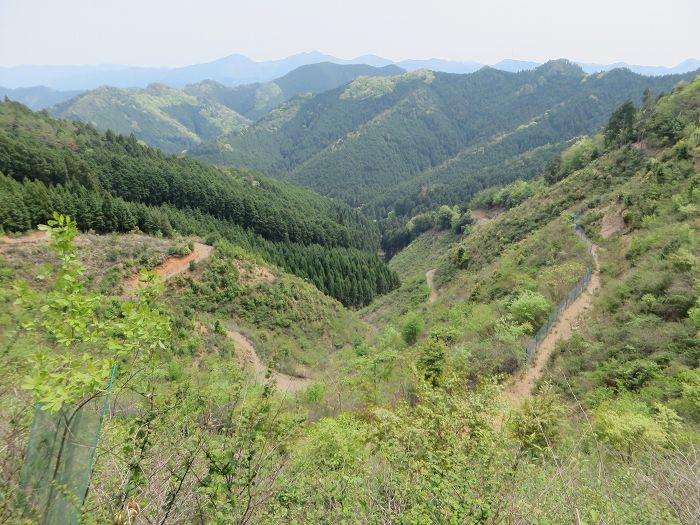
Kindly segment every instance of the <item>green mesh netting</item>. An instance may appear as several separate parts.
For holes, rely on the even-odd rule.
[[[99,439],[102,420],[106,409],[116,370],[115,364],[106,393],[75,406],[67,406],[53,414],[41,409],[38,404],[35,410],[29,440],[20,479],[19,502],[23,512],[23,518],[42,525],[66,525],[79,523],[80,511],[88,489],[95,450]]]

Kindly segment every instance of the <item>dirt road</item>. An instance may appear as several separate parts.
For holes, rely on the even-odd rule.
[[[554,350],[558,341],[568,339],[574,331],[580,317],[591,308],[596,294],[600,287],[599,261],[597,254],[598,246],[592,245],[593,272],[587,287],[566,309],[561,312],[558,322],[551,329],[540,345],[528,368],[519,375],[514,377],[504,390],[503,395],[508,401],[517,406],[530,396],[532,390]]]
[[[213,247],[195,241],[192,252],[184,256],[174,256],[169,258],[164,262],[155,268],[156,273],[165,281],[184,272],[189,268],[190,262],[199,262],[209,257],[213,251]],[[125,291],[129,291],[144,285],[140,280],[140,274],[135,274],[125,282],[123,287]]]
[[[36,230],[26,235],[19,237],[14,237],[4,236],[0,237],[0,244],[16,245],[21,244],[29,244],[48,241],[48,237],[45,231]]]
[[[234,341],[239,357],[244,365],[251,367],[254,372],[256,380],[261,383],[265,381],[268,370],[268,367],[262,362],[255,349],[251,341],[238,331],[234,330],[227,330],[228,336]],[[276,385],[278,390],[287,393],[293,393],[303,390],[308,387],[311,382],[310,378],[304,378],[292,376],[278,372],[273,371],[271,376]]]
[[[426,279],[428,288],[430,289],[429,302],[433,303],[437,300],[438,296],[437,292],[434,287],[434,276],[436,269],[431,269],[426,274]]]

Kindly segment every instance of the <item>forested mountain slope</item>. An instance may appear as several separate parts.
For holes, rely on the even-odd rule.
[[[700,78],[638,107],[626,102],[611,114],[602,133],[567,148],[535,181],[489,190],[460,207],[474,206],[471,221],[441,213],[434,229],[419,237],[389,263],[404,277],[402,285],[360,312],[374,329],[303,281],[260,265],[253,253],[219,239],[211,257],[168,282],[164,296],[156,286],[127,299],[115,294],[121,275],[171,251],[170,240],[149,239],[145,253],[134,246],[142,236],[86,237],[70,242],[75,231],[63,221],[51,226],[54,254],[29,248],[22,257],[0,253],[0,371],[7,388],[0,389],[0,444],[4,452],[0,520],[10,523],[22,514],[16,493],[33,412],[48,416],[59,406],[71,408],[103,392],[114,363],[119,366],[79,521],[90,525],[126,521],[125,509],[139,507],[139,519],[156,523],[468,523],[495,524],[534,523],[697,524],[700,519],[698,444],[700,431],[700,85]],[[600,287],[586,310],[569,326],[573,335],[557,345],[534,391],[512,407],[502,395],[504,383],[528,365],[524,349],[557,302],[577,283],[592,261],[586,245],[574,230],[574,215],[598,247]],[[129,148],[163,159],[162,154],[124,138],[112,139],[71,123],[58,123],[16,108],[15,135],[26,138],[28,121],[37,142],[82,152],[85,169],[94,165],[84,146],[105,154]],[[233,331],[245,333],[276,372],[308,372],[311,382],[290,394],[269,381],[252,381],[236,360],[244,348],[228,335]],[[41,186],[9,180],[1,212],[31,206]],[[437,297],[431,303],[424,273],[433,268]],[[50,173],[49,156],[22,157],[44,161],[33,168],[36,173]],[[116,265],[111,281],[100,270]],[[101,184],[112,180],[98,171],[95,179]],[[347,224],[361,224],[362,219],[351,213]],[[58,272],[47,271],[45,262],[59,264]]]
[[[85,230],[127,232],[136,227],[145,232],[169,235],[174,231],[224,237],[300,276],[309,278],[323,291],[350,305],[365,304],[377,293],[383,293],[396,285],[396,278],[376,256],[379,241],[377,227],[356,211],[306,190],[263,178],[250,171],[215,168],[185,157],[173,157],[140,144],[137,140],[108,132],[103,134],[86,124],[51,119],[44,113],[34,113],[18,103],[0,103],[0,169],[3,191],[0,224],[7,231],[22,231],[46,220],[53,210],[71,214]]]
[[[343,85],[360,76],[380,77],[403,74],[403,69],[392,65],[377,67],[361,64],[350,64],[344,65],[327,62],[321,62],[300,67],[275,80],[268,82],[242,85],[231,88],[214,81],[205,81],[185,86],[184,91],[201,99],[220,103],[252,120],[257,120],[282,103],[298,95],[309,93],[320,93]]]
[[[613,113],[603,134],[568,149],[535,186],[516,186],[479,195],[472,205],[498,206],[462,232],[432,232],[419,237],[390,263],[405,276],[402,286],[361,312],[377,329],[369,330],[298,281],[274,273],[275,283],[256,277],[256,263],[222,242],[212,258],[169,285],[165,302],[136,302],[146,328],[159,319],[170,329],[141,336],[159,341],[151,352],[114,358],[108,345],[89,348],[98,358],[117,359],[122,370],[115,385],[115,409],[107,414],[105,426],[95,464],[82,522],[109,523],[131,497],[154,522],[343,523],[665,523],[695,525],[700,517],[697,497],[700,369],[698,280],[700,276],[700,79],[638,108],[626,103]],[[78,358],[90,344],[70,341],[54,359],[75,359],[58,370],[41,349],[56,346],[50,315],[59,307],[29,289],[49,290],[47,297],[75,301],[50,282],[33,278],[44,262],[11,260],[0,265],[2,372],[8,387],[0,392],[3,410],[13,416],[0,423],[0,438],[11,445],[18,434],[26,442],[33,399],[56,403],[57,393],[77,392],[87,373]],[[574,335],[556,348],[537,390],[519,407],[504,407],[500,383],[525,366],[524,349],[536,329],[591,263],[589,253],[573,229],[572,216],[577,213],[589,236],[599,247],[601,289],[572,329]],[[245,330],[285,367],[306,360],[314,380],[305,390],[277,395],[274,384],[255,385],[240,372],[227,330]],[[113,296],[96,302],[106,309],[87,312],[111,329],[134,309]],[[287,341],[289,334],[304,336],[310,348],[289,346],[277,356],[265,336]],[[429,302],[424,269],[436,268],[437,300]],[[7,464],[20,467],[23,447],[7,446]],[[14,495],[19,467],[0,480],[7,493]],[[342,350],[319,352],[333,332]],[[0,508],[1,517],[14,517],[12,504]],[[350,328],[319,328],[324,319]],[[323,368],[319,355],[331,356],[334,367]],[[15,277],[26,277],[24,286],[10,287]],[[232,316],[247,326],[227,326]]]
[[[160,84],[152,84],[144,89],[129,89],[104,86],[84,93],[72,99],[50,108],[50,113],[56,117],[82,121],[100,129],[128,135],[132,134],[150,145],[171,153],[179,153],[204,139],[243,128],[249,124],[249,120],[227,107],[214,101],[201,100],[180,90]]]
[[[245,131],[218,138],[194,148],[192,154],[216,163],[254,167],[271,176],[298,183],[357,206],[366,206],[369,212],[381,218],[391,209],[405,215],[438,204],[458,204],[486,186],[536,174],[574,138],[600,129],[612,110],[627,99],[640,101],[645,88],[657,93],[672,88],[679,80],[693,76],[644,77],[622,69],[590,76],[568,61],[553,61],[528,72],[512,73],[486,68],[467,76],[419,71],[399,77],[358,79],[346,86],[303,100],[291,100]]]
[[[530,192],[515,196],[516,186],[478,195],[470,204],[484,217],[482,206],[497,207],[491,220],[482,219],[467,226],[465,233],[430,231],[418,237],[389,263],[402,277],[402,287],[377,300],[362,313],[374,325],[409,323],[420,318],[422,332],[442,344],[441,351],[446,364],[466,351],[470,358],[469,373],[514,372],[526,366],[523,350],[554,305],[574,286],[593,261],[574,231],[570,220],[574,213],[598,249],[601,286],[591,309],[575,324],[574,336],[560,344],[545,375],[567,394],[571,388],[588,410],[604,405],[625,412],[624,404],[634,398],[639,414],[661,402],[672,408],[695,433],[700,423],[700,407],[692,400],[698,367],[700,248],[698,229],[700,170],[700,78],[657,100],[649,99],[640,109],[626,103],[613,113],[603,133],[569,148]],[[436,302],[430,304],[424,273],[435,268]],[[426,342],[425,351],[435,352]]]
[[[119,88],[104,86],[86,92],[50,108],[49,112],[54,116],[89,123],[100,129],[128,135],[132,134],[150,145],[171,153],[179,153],[200,143],[205,140],[241,130],[282,103],[300,94],[320,92],[340,86],[359,76],[386,76],[400,74],[403,70],[395,66],[377,68],[361,64],[349,65],[319,63],[298,68],[273,81],[229,87],[212,80],[206,80],[177,89],[161,84],[152,84],[143,89]]]

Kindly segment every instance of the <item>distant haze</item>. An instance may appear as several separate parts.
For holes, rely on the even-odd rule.
[[[696,33],[700,12],[699,0],[668,0],[662,3],[645,0],[589,0],[585,2],[564,2],[560,0],[533,0],[529,2],[497,0],[434,0],[428,3],[415,0],[357,0],[349,3],[330,0],[258,0],[254,2],[227,0],[123,0],[114,2],[99,0],[0,0],[0,67],[27,64],[124,64],[146,66],[179,66],[207,61],[237,52],[259,60],[277,59],[302,51],[319,50],[345,59],[371,53],[393,60],[431,58],[494,63],[506,58],[541,62],[563,56],[580,62],[611,63],[621,61],[637,64],[673,66],[690,57],[700,57],[700,39]]]

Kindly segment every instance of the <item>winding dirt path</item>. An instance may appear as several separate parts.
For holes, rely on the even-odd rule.
[[[244,364],[251,367],[258,382],[265,382],[268,368],[261,360],[256,351],[251,341],[238,331],[229,329],[227,332],[228,337],[232,339],[239,354],[239,357]],[[304,378],[292,376],[278,372],[272,370],[271,377],[276,384],[278,390],[285,393],[294,393],[306,389],[312,381],[308,378]]]
[[[0,236],[0,249],[7,247],[34,245],[48,243],[49,239],[47,234],[45,231],[35,230],[20,237]],[[75,244],[78,245],[90,243],[90,240],[81,235],[77,235],[74,240]]]
[[[430,289],[429,302],[433,303],[437,300],[438,296],[437,292],[434,286],[434,276],[437,269],[433,269],[426,272],[426,279],[427,285]]]
[[[199,262],[209,257],[213,251],[213,247],[195,241],[192,252],[184,256],[174,256],[169,258],[164,262],[155,268],[156,273],[165,281],[188,270],[190,262]],[[140,280],[140,274],[137,273],[126,280],[123,287],[124,291],[129,291],[144,285]]]
[[[154,269],[163,280],[167,280],[188,270],[190,262],[199,262],[209,257],[213,250],[212,246],[196,242],[191,253],[187,255],[171,257]],[[265,382],[268,368],[262,361],[255,350],[253,343],[246,337],[238,331],[230,329],[226,333],[234,342],[236,349],[243,364],[251,367],[258,382]],[[312,381],[308,378],[291,376],[280,372],[272,371],[271,376],[280,392],[297,392],[305,389]],[[144,284],[139,280],[140,275],[136,274],[125,283],[124,290],[131,290]],[[266,269],[256,271],[261,277],[269,282],[274,281],[274,276]]]
[[[0,244],[16,245],[21,244],[29,244],[48,241],[48,237],[45,231],[36,230],[28,234],[24,235],[20,237],[14,237],[4,236],[0,237]]]
[[[513,378],[503,391],[504,398],[516,407],[530,396],[537,380],[541,375],[543,370],[554,350],[558,341],[567,339],[571,336],[575,329],[579,319],[585,312],[591,308],[596,294],[600,288],[599,260],[597,254],[598,246],[592,245],[593,272],[586,288],[568,307],[561,312],[559,319],[541,343],[528,368]]]

